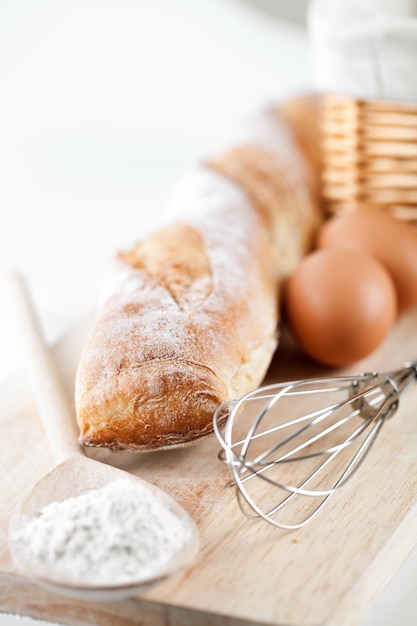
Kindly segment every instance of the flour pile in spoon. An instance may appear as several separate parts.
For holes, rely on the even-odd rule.
[[[74,581],[113,585],[127,582],[131,580],[152,578],[178,553],[190,537],[191,528],[174,514],[146,487],[127,479],[115,480],[103,487],[60,502],[53,502],[42,509],[39,516],[26,519],[19,529],[15,530],[13,539],[26,560],[53,569]]]

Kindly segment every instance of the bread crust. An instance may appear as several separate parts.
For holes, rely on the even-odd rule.
[[[311,175],[312,164],[307,164],[283,117],[278,119],[278,138],[283,135],[291,150],[276,145],[274,152],[260,142],[235,146],[219,156],[193,168],[171,193],[165,212],[165,225],[127,251],[116,255],[106,293],[83,351],[76,376],[76,406],[81,444],[131,450],[153,450],[192,443],[212,431],[213,413],[219,405],[256,387],[261,383],[277,346],[280,282],[305,253],[319,220],[319,210],[314,197],[312,182],[300,176],[289,187],[283,184],[297,164]],[[273,124],[277,113],[268,111],[268,124]]]
[[[171,223],[115,260],[111,291],[96,321],[83,353],[77,375],[76,387],[77,409],[82,444],[118,448],[152,448],[188,442],[211,431],[213,412],[222,402],[259,382],[276,346],[277,307],[275,270],[266,229],[247,199],[231,182],[202,166],[193,173],[193,179],[200,179],[196,191],[197,207],[201,200],[200,194],[212,195],[211,208],[205,215]]]

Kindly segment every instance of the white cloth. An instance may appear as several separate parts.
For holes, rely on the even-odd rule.
[[[308,16],[308,25],[311,48],[312,64],[312,76],[315,87],[320,91],[332,92],[365,99],[382,99],[396,101],[417,102],[417,0],[312,0]]]

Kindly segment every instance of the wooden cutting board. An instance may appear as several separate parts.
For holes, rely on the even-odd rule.
[[[90,452],[95,457],[139,475],[165,489],[191,513],[200,529],[202,546],[198,560],[190,569],[138,598],[123,602],[93,603],[70,600],[37,587],[15,570],[8,553],[7,535],[10,516],[20,496],[54,465],[23,375],[18,375],[0,390],[0,454],[2,470],[0,480],[0,611],[46,619],[69,625],[129,626],[135,624],[146,626],[231,625],[257,624],[283,626],[355,626],[417,540],[417,385],[410,387],[403,395],[397,415],[387,422],[372,452],[353,480],[335,496],[311,524],[301,530],[289,532],[278,529],[262,521],[252,521],[244,516],[237,505],[234,490],[225,486],[229,478],[227,467],[218,460],[219,445],[214,435],[186,449],[146,454]],[[389,371],[417,357],[417,311],[412,311],[401,319],[384,345],[373,356],[350,368],[353,373],[370,370]],[[324,374],[322,370],[301,357],[284,335],[268,375],[268,381]],[[75,369],[90,321],[86,319],[55,347],[58,363],[68,387],[68,396],[71,402]]]

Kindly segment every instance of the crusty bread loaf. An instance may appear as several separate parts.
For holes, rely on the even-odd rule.
[[[281,277],[289,276],[311,244],[313,234],[321,220],[319,182],[319,160],[317,123],[318,101],[313,97],[296,99],[276,107],[270,107],[251,120],[241,134],[240,139],[209,160],[209,165],[238,184],[247,194],[255,208],[263,215],[277,259],[277,268]]]
[[[306,158],[306,152],[299,147],[296,124],[287,122],[284,114],[275,109],[265,112],[262,124],[267,124],[267,141],[256,131],[250,143],[243,141],[187,173],[170,196],[165,213],[165,225],[127,251],[116,256],[107,291],[82,354],[76,378],[76,404],[81,444],[135,450],[151,450],[189,443],[212,431],[213,413],[219,405],[256,387],[263,379],[276,347],[280,281],[296,264],[305,253],[320,219],[315,186],[318,179],[317,163]]]

